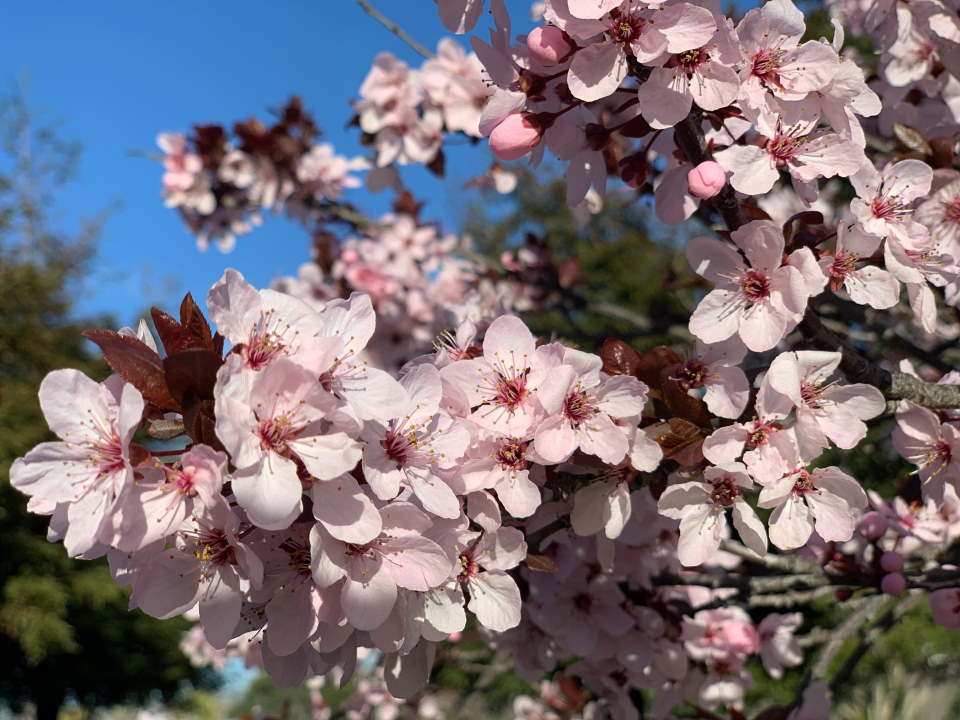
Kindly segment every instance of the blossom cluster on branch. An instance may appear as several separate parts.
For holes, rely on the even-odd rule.
[[[796,701],[762,716],[798,720],[828,717],[829,665],[840,645],[870,621],[878,630],[897,618],[898,598],[926,594],[936,623],[960,629],[960,575],[952,545],[960,533],[960,376],[947,356],[960,330],[960,179],[955,158],[960,34],[956,3],[831,3],[834,14],[876,43],[874,68],[846,44],[839,20],[830,39],[808,39],[804,14],[789,0],[772,0],[733,21],[712,2],[545,0],[542,25],[516,38],[503,0],[490,0],[494,29],[468,53],[450,38],[417,70],[390,54],[378,54],[353,107],[370,159],[338,157],[295,98],[269,127],[256,120],[161,136],[164,196],[202,244],[214,239],[225,249],[267,209],[286,211],[313,234],[313,258],[294,276],[259,290],[231,269],[209,291],[206,316],[188,295],[177,319],[154,309],[158,346],[148,328],[89,332],[116,373],[100,384],[72,369],[52,372],[40,387],[40,405],[59,441],[42,444],[14,463],[10,479],[73,557],[108,557],[116,582],[132,587],[131,605],[161,619],[189,612],[203,632],[188,645],[202,659],[238,653],[287,686],[324,675],[345,684],[369,651],[383,656],[382,667],[363,679],[356,709],[407,697],[415,710],[437,655],[472,627],[542,695],[516,699],[517,718],[667,717],[682,704],[705,718],[741,717],[754,662],[775,679],[805,662],[804,647],[824,643]],[[475,256],[470,243],[423,221],[397,167],[418,162],[442,175],[444,142],[450,134],[487,138],[496,162],[472,184],[510,192],[519,176],[504,163],[527,157],[536,166],[549,150],[565,168],[566,201],[580,210],[598,211],[609,194],[651,199],[661,223],[699,222],[682,249],[702,293],[684,321],[690,344],[640,351],[610,337],[594,353],[532,332],[518,314],[579,296],[575,275],[540,237],[496,260]],[[888,442],[915,471],[889,480],[886,495],[864,489],[843,454]],[[856,608],[825,643],[802,610],[824,596],[848,601]],[[395,190],[394,212],[372,220],[343,198],[362,173],[368,190]],[[481,0],[438,0],[441,19],[454,33],[470,32],[483,12]],[[876,357],[856,333],[896,345],[897,356]]]

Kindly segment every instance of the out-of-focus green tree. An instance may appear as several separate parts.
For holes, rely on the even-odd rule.
[[[60,367],[76,367],[101,380],[109,369],[87,352],[79,325],[71,319],[71,297],[88,266],[103,216],[85,224],[75,233],[57,231],[52,217],[58,191],[71,179],[78,155],[78,146],[61,141],[54,126],[37,124],[19,92],[0,101],[0,539],[0,699],[15,709],[26,703],[34,703],[39,720],[54,718],[66,698],[87,706],[167,698],[200,679],[177,645],[187,621],[158,621],[127,609],[127,593],[114,585],[104,561],[89,562],[68,559],[62,545],[45,541],[46,518],[26,513],[26,498],[9,486],[9,468],[13,461],[39,442],[51,439],[38,404],[36,389],[46,373]]]

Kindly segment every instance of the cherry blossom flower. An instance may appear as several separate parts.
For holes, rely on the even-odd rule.
[[[806,544],[815,528],[822,540],[840,542],[848,540],[852,537],[856,521],[856,515],[867,503],[867,496],[857,481],[836,467],[827,467],[809,471],[801,469],[785,476],[781,480],[762,489],[758,501],[759,507],[773,510],[769,520],[769,538],[774,545],[785,550],[799,548]]]
[[[704,440],[702,449],[705,459],[716,465],[727,465],[741,458],[751,476],[763,485],[776,481],[796,466],[798,455],[795,436],[792,429],[765,415],[761,403],[758,398],[759,417],[745,423],[737,423],[719,428]]]
[[[741,50],[746,60],[741,71],[741,96],[750,106],[762,110],[770,105],[769,93],[782,100],[803,100],[809,93],[826,87],[837,72],[837,53],[830,45],[817,41],[799,42],[806,29],[803,13],[789,0],[771,0],[760,7],[749,10],[738,25],[736,30]]]
[[[897,411],[897,424],[890,435],[893,446],[902,457],[916,466],[925,498],[932,498],[938,506],[943,503],[945,486],[948,482],[960,491],[960,430],[955,425],[941,421],[934,412],[912,403],[903,402]]]
[[[347,433],[325,428],[338,409],[337,401],[317,383],[315,375],[288,359],[280,358],[252,377],[220,375],[216,400],[217,433],[238,469],[232,477],[232,487],[239,503],[258,526],[268,529],[285,529],[302,510],[302,487],[297,461],[303,464],[308,474],[323,480],[335,478],[352,469],[361,458],[361,446]]]
[[[29,496],[28,510],[39,514],[52,515],[59,506],[65,506],[65,547],[71,556],[83,554],[97,543],[111,513],[124,492],[128,491],[134,480],[134,470],[130,452],[130,443],[141,419],[145,404],[138,390],[115,376],[99,384],[77,370],[57,370],[48,374],[41,383],[39,391],[40,405],[47,423],[62,441],[41,443],[23,457],[16,460],[10,470],[10,485]]]
[[[694,101],[701,109],[711,111],[725,107],[736,101],[740,88],[740,80],[734,67],[742,59],[729,21],[714,14],[716,30],[711,39],[700,47],[692,48],[662,56],[651,63],[655,65],[648,78],[638,89],[641,112],[653,128],[671,127],[688,115]]]
[[[542,385],[543,392],[550,397],[563,397],[562,404],[558,411],[544,419],[537,428],[534,439],[534,446],[538,455],[550,463],[562,463],[577,449],[600,458],[605,463],[615,465],[623,459],[629,449],[627,437],[615,424],[616,419],[640,416],[646,401],[647,386],[634,377],[625,375],[600,376],[600,357],[567,348],[563,350],[563,363],[553,369]]]
[[[177,533],[172,545],[160,541],[131,559],[128,555],[110,554],[115,573],[129,563],[133,565],[131,607],[138,607],[149,615],[163,619],[179,614],[199,603],[200,618],[207,641],[216,648],[223,648],[232,637],[239,621],[244,594],[248,589],[260,587],[263,576],[263,564],[250,546],[239,538],[240,521],[222,497],[214,504],[188,520]]]
[[[344,612],[351,625],[361,630],[372,630],[380,626],[390,614],[397,599],[398,587],[423,592],[444,582],[451,573],[450,559],[438,544],[422,535],[432,524],[427,516],[410,503],[394,502],[381,510],[383,531],[378,537],[362,545],[340,541],[328,533],[322,524],[316,524],[310,535],[310,543],[313,578],[319,588],[326,588],[342,581],[340,600]]]
[[[717,30],[713,16],[707,9],[683,2],[659,9],[647,10],[633,0],[623,0],[617,3],[605,2],[599,6],[607,9],[598,15],[592,10],[589,18],[577,17],[577,3],[569,3],[566,9],[558,3],[551,3],[545,15],[546,19],[566,32],[576,40],[585,43],[571,58],[567,81],[571,93],[580,100],[593,101],[609,96],[619,87],[627,75],[627,55],[643,63],[651,62],[664,53],[677,54],[697,49],[707,44]],[[603,42],[586,43],[602,33]]]
[[[702,481],[693,480],[668,486],[661,496],[658,507],[661,514],[680,521],[680,538],[678,546],[678,556],[682,565],[695,566],[708,562],[718,549],[727,532],[726,509],[732,508],[734,525],[746,545],[760,556],[766,554],[767,542],[766,531],[750,505],[744,500],[742,491],[753,487],[753,482],[742,465],[736,463],[723,467],[708,467],[704,472]]]
[[[423,364],[412,369],[401,382],[409,397],[408,406],[401,415],[384,426],[374,422],[368,423],[363,436],[365,443],[362,466],[365,478],[376,495],[383,500],[393,499],[400,492],[401,484],[408,486],[427,511],[440,517],[457,518],[460,514],[460,505],[453,491],[443,478],[443,471],[453,468],[466,450],[470,440],[469,431],[439,409],[443,393],[439,371],[431,365]]]
[[[881,173],[868,163],[850,178],[858,197],[851,201],[851,212],[866,232],[881,237],[892,235],[901,240],[927,236],[927,230],[912,218],[912,208],[914,201],[929,194],[933,175],[930,166],[921,161],[909,159],[887,165]]]
[[[694,345],[692,357],[683,363],[674,373],[673,378],[686,390],[705,389],[704,400],[711,412],[720,417],[736,419],[743,413],[750,396],[750,387],[746,376],[739,366],[748,351],[738,337],[732,337],[724,341],[709,345],[697,341]]]
[[[815,182],[819,177],[850,176],[860,170],[863,160],[863,150],[836,134],[815,131],[816,119],[802,118],[787,126],[781,117],[767,112],[761,112],[756,121],[758,133],[765,138],[763,145],[733,145],[714,154],[715,160],[730,173],[730,184],[738,191],[748,195],[763,195],[770,191],[776,183],[782,170],[786,170],[792,178],[795,188],[808,203],[814,201],[817,195]]]
[[[784,668],[800,665],[803,660],[803,653],[799,643],[794,634],[800,627],[803,622],[803,617],[801,613],[791,613],[785,614],[771,613],[762,620],[757,628],[759,638],[761,659],[765,670],[771,677],[778,679],[782,677]]]
[[[218,500],[228,459],[226,454],[201,444],[195,445],[180,458],[177,467],[157,462],[154,468],[143,469],[143,479],[134,482],[133,486],[124,494],[114,513],[114,525],[116,532],[112,546],[125,551],[135,551],[174,533],[186,519],[202,506],[210,509]]]
[[[531,460],[528,456],[531,442],[520,438],[488,435],[474,444],[460,469],[459,476],[468,492],[492,488],[503,506],[513,517],[522,518],[531,516],[540,504],[541,498],[539,487],[530,479]]]
[[[521,596],[515,580],[505,571],[514,567],[526,556],[527,548],[521,532],[513,528],[501,528],[495,532],[485,532],[476,540],[471,540],[459,557],[458,585],[450,592],[453,601],[462,605],[464,590],[469,596],[467,607],[484,627],[497,632],[503,632],[516,626],[520,621]]]
[[[734,249],[720,241],[707,238],[695,238],[687,243],[686,253],[693,270],[716,286],[700,303],[690,319],[690,332],[705,343],[719,343],[737,334],[750,351],[760,352],[772,349],[795,324],[794,315],[803,311],[807,300],[807,292],[803,277],[795,267],[781,265],[784,247],[783,237],[778,228],[768,221],[752,221],[732,233],[731,237],[746,257],[749,266]]]
[[[792,409],[796,410],[795,434],[802,459],[812,459],[832,441],[839,447],[846,449],[855,447],[866,435],[867,427],[864,421],[875,417],[884,411],[886,403],[882,393],[871,385],[861,383],[842,385],[830,380],[840,365],[842,355],[838,352],[799,351],[780,354],[773,362],[764,379],[759,393],[767,416],[778,419],[787,417]]]
[[[934,622],[939,625],[949,630],[960,630],[960,588],[948,588],[932,591],[929,596],[929,602]]]
[[[491,431],[506,435],[523,437],[543,416],[545,409],[540,400],[539,388],[546,376],[547,367],[558,362],[547,348],[536,348],[533,336],[521,320],[512,316],[500,316],[490,326],[484,336],[482,357],[458,361],[441,369],[443,379],[465,390],[473,411],[469,420]],[[563,398],[558,392],[556,397],[548,400],[550,408],[558,408]]]
[[[885,270],[871,264],[861,265],[863,261],[868,261],[880,247],[881,239],[863,231],[857,226],[841,222],[838,226],[838,234],[835,252],[831,255],[824,255],[819,262],[820,266],[829,279],[831,289],[836,291],[843,287],[854,302],[871,306],[877,309],[886,309],[894,306],[899,301],[900,287],[895,277]]]

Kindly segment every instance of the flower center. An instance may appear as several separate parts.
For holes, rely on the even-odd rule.
[[[802,495],[816,490],[812,476],[807,471],[801,470],[798,478],[795,482],[793,490],[794,493]]]
[[[415,430],[401,431],[394,430],[389,431],[384,439],[381,443],[389,459],[396,463],[398,467],[407,464],[412,451],[419,448],[418,436]]]
[[[821,384],[813,382],[801,382],[800,392],[802,400],[806,406],[812,409],[819,409],[823,407],[823,401],[826,388],[822,387]]]
[[[598,411],[585,391],[581,389],[577,389],[567,395],[564,401],[563,410],[564,417],[575,427],[580,425],[594,415]]]
[[[829,270],[831,278],[831,289],[836,290],[842,285],[844,280],[856,269],[856,262],[860,259],[856,254],[843,252],[841,251],[836,254]]]
[[[458,581],[465,582],[478,574],[479,570],[479,566],[469,554],[464,553],[459,556],[459,561],[461,569],[458,575]]]
[[[495,387],[494,404],[505,407],[510,411],[514,411],[530,393],[526,386],[526,372],[513,377],[508,377],[498,372]]]
[[[680,53],[674,56],[675,63],[682,71],[688,74],[692,74],[703,64],[709,61],[709,55],[704,47],[699,49],[690,50]]]
[[[123,471],[125,467],[123,455],[123,448],[119,437],[116,433],[112,433],[101,442],[94,444],[92,448],[91,462],[96,465],[101,476],[109,475]]]
[[[263,420],[259,424],[257,432],[260,439],[261,447],[265,450],[282,453],[286,450],[288,442],[296,437],[300,427],[295,426],[290,415],[286,414]]]
[[[944,218],[949,221],[955,224],[960,224],[960,197],[957,197],[948,202],[944,202],[942,205]]]
[[[243,351],[247,364],[251,369],[258,370],[263,368],[279,355],[284,354],[290,343],[285,337],[291,330],[291,326],[280,321],[276,318],[274,309],[270,309],[262,314],[252,329],[248,340]],[[297,335],[297,331],[293,331],[293,335]]]
[[[740,490],[734,479],[728,475],[724,475],[711,481],[713,488],[711,495],[711,500],[717,505],[723,507],[728,507],[733,505],[734,501],[741,496]]]
[[[766,423],[758,421],[754,421],[754,426],[747,440],[747,444],[752,448],[756,448],[764,445],[768,442],[771,435],[780,429],[778,426],[772,423]]]
[[[642,33],[647,22],[637,11],[623,13],[615,9],[610,14],[612,21],[609,32],[612,39],[616,42],[625,44],[629,44],[636,41]]]
[[[502,441],[497,450],[495,456],[497,461],[504,470],[508,470],[515,471],[524,469],[526,462],[525,458],[526,444],[516,439]]]
[[[200,531],[194,553],[195,557],[203,563],[219,566],[228,565],[235,565],[237,562],[233,546],[229,542],[223,530],[216,528],[211,528]]]
[[[684,390],[688,390],[703,387],[708,374],[707,367],[700,360],[690,359],[680,369],[675,379],[681,386]]]
[[[308,577],[311,575],[311,561],[310,550],[308,546],[291,538],[289,538],[280,544],[280,548],[289,556],[289,566],[292,571],[301,576]]]
[[[757,77],[766,85],[779,85],[779,70],[782,64],[783,58],[786,52],[777,46],[776,48],[763,48],[751,57],[752,67],[751,72],[753,76]]]
[[[581,593],[574,597],[574,606],[582,612],[589,613],[593,603],[592,598],[589,594]]]
[[[740,283],[742,293],[747,300],[752,303],[757,302],[766,298],[770,295],[770,282],[768,277],[762,273],[755,270],[748,270],[742,277]]]
[[[798,154],[803,141],[802,138],[789,135],[779,134],[767,143],[767,150],[776,163],[778,167],[783,167],[789,162]]]

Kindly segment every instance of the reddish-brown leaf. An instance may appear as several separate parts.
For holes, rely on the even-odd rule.
[[[183,327],[195,340],[193,347],[212,348],[212,334],[208,323],[202,312],[194,300],[192,294],[188,292],[182,300],[180,308],[180,323]]]
[[[193,346],[193,339],[189,332],[182,327],[173,317],[154,306],[151,310],[151,315],[160,340],[166,354],[170,355]]]
[[[192,396],[203,399],[212,399],[217,372],[222,364],[220,357],[210,349],[190,348],[172,354],[163,359],[163,365],[166,375],[166,381],[172,395],[183,404]]]
[[[681,418],[671,418],[656,439],[663,450],[665,459],[671,459],[685,466],[696,465],[702,458],[701,450],[703,437],[698,426]]]
[[[610,375],[635,375],[641,355],[624,341],[613,338],[608,338],[603,342],[600,352],[600,356],[603,362],[602,370]]]
[[[100,347],[107,362],[114,371],[139,390],[146,401],[163,410],[179,411],[180,407],[168,388],[162,360],[159,355],[137,338],[106,330],[88,330],[82,334]]]

